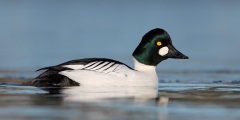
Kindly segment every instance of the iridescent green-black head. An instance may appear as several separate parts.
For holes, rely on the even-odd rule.
[[[158,28],[157,28],[150,31],[143,36],[141,41],[140,43],[132,54],[135,59],[141,63],[146,65],[157,66],[157,64],[164,60],[168,59],[166,58],[184,59],[188,59],[188,57],[183,54],[176,49],[172,44],[172,43],[171,39],[169,35],[165,30]]]

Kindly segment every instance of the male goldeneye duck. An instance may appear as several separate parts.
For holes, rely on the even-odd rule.
[[[121,62],[115,60],[104,58],[90,58],[74,60],[70,61],[54,66],[42,68],[36,71],[42,70],[46,70],[44,72],[32,80],[28,82],[24,83],[24,85],[34,86],[41,87],[55,87],[78,86],[99,86],[97,87],[106,86],[140,86],[157,87],[158,83],[158,78],[156,72],[156,66],[162,61],[168,58],[183,59],[188,59],[188,57],[183,54],[176,49],[173,45],[171,39],[169,35],[164,29],[157,28],[150,31],[143,36],[140,43],[132,54],[134,62],[134,69],[125,64]]]

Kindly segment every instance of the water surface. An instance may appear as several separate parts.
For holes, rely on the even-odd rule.
[[[3,85],[0,86],[0,96],[1,94],[0,103],[0,115],[2,119],[103,119],[110,120],[114,119],[118,120],[125,119],[129,119],[133,120],[138,119],[155,120],[159,119],[164,120],[174,119],[181,120],[185,120],[190,118],[194,120],[200,120],[204,119],[209,120],[215,119],[222,120],[236,120],[240,118],[240,88],[238,84],[197,84],[175,83],[161,83],[158,88],[157,97],[149,96],[149,93],[153,93],[153,91],[148,91],[148,94],[142,94],[136,97],[136,93],[145,93],[140,90],[147,90],[144,88],[138,89],[134,92],[129,92],[130,89],[134,90],[137,88],[129,88],[128,91],[118,88],[106,91],[107,89],[95,91],[94,89],[85,91],[83,90],[72,92],[69,90],[74,88],[66,88],[59,93],[52,94],[40,88],[31,87],[27,86]],[[48,88],[52,90],[57,91],[57,88]]]

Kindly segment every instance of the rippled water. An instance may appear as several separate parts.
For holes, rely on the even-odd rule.
[[[126,119],[154,119],[168,120],[171,119],[184,120],[189,119],[200,120],[205,119],[210,120],[214,119],[223,120],[236,120],[240,118],[240,88],[238,84],[198,84],[176,83],[160,83],[155,95],[155,91],[144,88],[104,88],[99,89],[95,88],[69,88],[62,89],[60,93],[50,94],[48,91],[57,91],[60,89],[54,88],[49,88],[47,92],[45,88],[38,88],[26,86],[6,85],[0,85],[0,96],[1,94],[0,103],[0,115],[2,119],[99,119],[110,120],[115,119],[119,120]],[[78,91],[74,90],[78,89]]]

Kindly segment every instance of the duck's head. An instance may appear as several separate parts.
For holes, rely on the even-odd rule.
[[[142,39],[140,43],[132,54],[135,59],[139,62],[146,65],[157,66],[158,63],[169,58],[180,59],[188,59],[188,57],[177,50],[173,45],[171,39],[169,35],[165,30],[158,28],[157,28],[150,31],[143,36]]]

